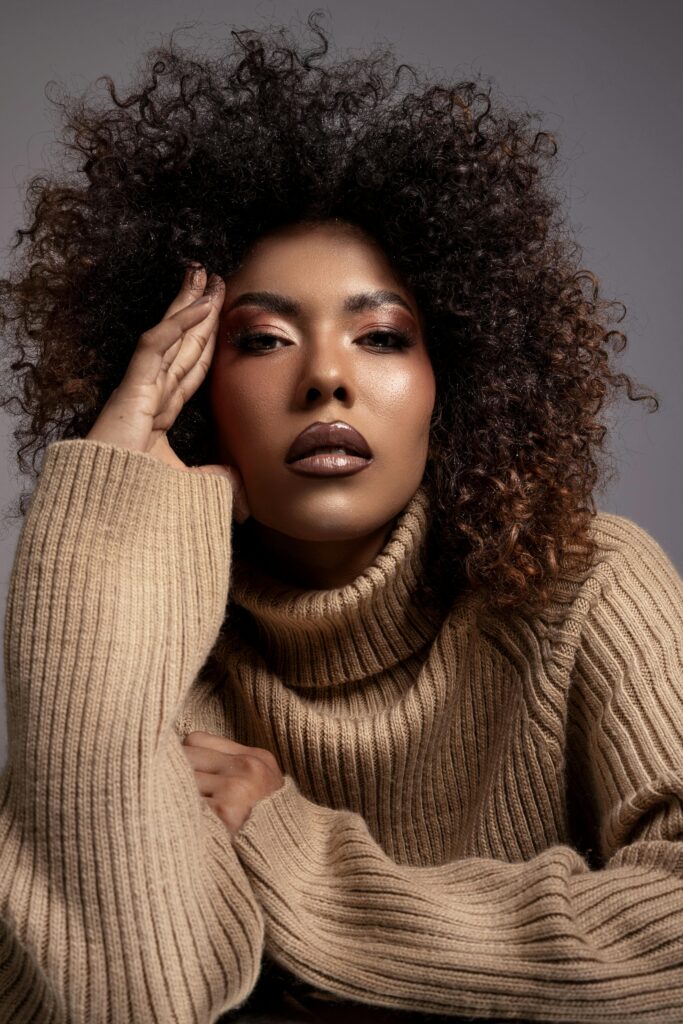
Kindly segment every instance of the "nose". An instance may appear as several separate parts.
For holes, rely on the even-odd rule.
[[[306,351],[297,385],[297,404],[308,405],[318,401],[322,403],[332,398],[347,404],[352,400],[355,389],[352,382],[350,362],[346,357],[339,340],[329,337],[325,340],[311,339]]]

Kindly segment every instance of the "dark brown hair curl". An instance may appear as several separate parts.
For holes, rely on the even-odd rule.
[[[561,575],[587,569],[597,547],[589,532],[607,428],[599,416],[617,387],[625,386],[630,400],[658,400],[654,394],[634,394],[631,377],[613,371],[607,349],[623,350],[626,336],[608,328],[613,303],[600,298],[597,276],[579,266],[579,247],[567,229],[549,173],[558,147],[552,132],[531,130],[534,114],[508,111],[480,81],[427,81],[386,49],[324,63],[330,45],[313,11],[307,22],[321,43],[306,51],[285,29],[233,31],[229,51],[216,58],[180,50],[174,38],[145,55],[137,81],[123,98],[109,76],[103,76],[111,102],[98,105],[84,96],[54,101],[64,115],[65,149],[78,157],[78,168],[33,177],[26,190],[30,227],[18,231],[14,249],[26,245],[9,278],[0,279],[0,323],[5,341],[0,403],[24,418],[14,433],[20,470],[37,475],[36,456],[56,439],[84,437],[125,370],[140,333],[161,318],[190,260],[229,276],[256,238],[288,222],[336,217],[356,224],[378,240],[414,293],[423,315],[438,389],[424,483],[432,503],[423,596],[447,607],[461,588],[479,590],[496,609],[541,609]],[[215,462],[212,418],[203,384],[169,430],[169,442],[188,466]],[[26,513],[30,490],[20,495],[19,516]],[[414,89],[403,87],[403,72],[413,77]]]

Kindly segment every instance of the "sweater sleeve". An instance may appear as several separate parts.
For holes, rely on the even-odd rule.
[[[127,1024],[146,1021],[207,1024],[248,997],[259,973],[264,939],[263,914],[223,826],[200,796],[173,722],[221,627],[228,593],[231,551],[232,489],[224,477],[173,468],[146,454],[93,440],[77,439],[51,443],[21,532],[10,579],[4,637],[9,757],[0,780],[0,1019],[18,1024]]]
[[[681,1022],[683,1010],[683,582],[661,547],[642,529],[620,516],[623,538],[606,559],[604,588],[593,604],[577,641],[571,686],[577,690],[587,776],[593,790],[602,857],[593,869],[572,845],[556,845],[521,863],[471,857],[437,866],[399,866],[384,853],[357,812],[326,808],[306,799],[288,774],[283,788],[255,807],[233,841],[266,914],[266,948],[284,967],[313,986],[354,1001],[415,1011],[567,1022]]]

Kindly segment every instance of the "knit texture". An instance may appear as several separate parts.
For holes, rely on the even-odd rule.
[[[210,1024],[253,992],[265,954],[315,990],[368,1005],[437,1014],[555,1022],[681,1022],[683,1006],[683,580],[658,542],[631,519],[600,512],[592,521],[600,556],[582,580],[564,579],[552,603],[535,618],[489,612],[471,593],[455,594],[448,614],[439,620],[414,602],[430,508],[421,488],[398,517],[380,555],[351,584],[327,591],[294,590],[231,558],[232,491],[224,476],[189,473],[118,446],[81,439],[50,444],[16,550],[4,623],[9,760],[0,780],[0,1021],[58,1024]],[[200,729],[273,751],[284,774],[284,786],[256,804],[235,838],[200,795],[180,738]]]

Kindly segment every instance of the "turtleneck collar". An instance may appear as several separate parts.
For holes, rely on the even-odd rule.
[[[383,548],[371,565],[347,585],[327,590],[309,590],[294,588],[273,579],[254,566],[235,560],[232,573],[230,600],[250,616],[260,652],[270,668],[289,686],[319,688],[355,681],[388,669],[412,655],[435,636],[434,617],[416,603],[414,594],[423,567],[424,545],[428,520],[428,499],[422,485],[398,516]]]

